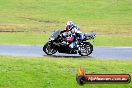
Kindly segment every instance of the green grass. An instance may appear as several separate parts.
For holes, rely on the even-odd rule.
[[[43,45],[48,39],[50,32],[57,29],[64,29],[64,26],[67,20],[72,20],[76,24],[80,26],[82,32],[89,32],[93,31],[97,32],[97,36],[94,43],[95,46],[132,46],[132,38],[131,34],[132,30],[132,0],[71,0],[54,0],[56,1],[50,0],[0,0],[0,31],[12,31],[11,33],[6,33],[0,32],[0,44],[7,45],[14,45],[18,44],[23,45],[21,44],[28,45]],[[81,65],[86,69],[87,73],[127,73],[132,75],[132,61],[122,60],[123,61],[117,60],[98,60],[87,58],[89,59],[77,58],[67,58],[69,59],[61,58],[39,58],[17,57],[4,57],[0,56],[0,88],[60,88],[78,88],[82,87],[77,84],[75,80],[75,76],[77,72],[78,67]],[[132,83],[129,84],[92,84],[82,86],[85,88],[132,88]],[[13,31],[29,31],[27,32],[17,33]]]
[[[25,33],[16,33],[12,32],[14,33],[0,33],[0,44],[3,45],[42,45],[48,41],[49,35],[48,34],[39,32],[40,33],[31,33],[33,32],[27,33],[29,32]]]
[[[25,33],[0,33],[0,44],[3,45],[40,45],[42,46],[47,42],[50,35],[50,33],[49,32],[43,33],[39,32],[41,33],[27,32]],[[132,40],[132,36],[120,35],[98,35],[97,33],[97,36],[94,41],[95,42],[90,41],[92,42],[94,46],[132,46],[132,41],[129,40]]]
[[[131,39],[132,41],[132,36],[118,35],[97,35],[96,39],[95,39],[93,44],[96,46],[132,46],[132,42]]]
[[[130,0],[71,0],[55,0],[57,1],[49,0],[25,0],[19,1],[21,0],[1,0],[0,3],[0,30],[26,30],[30,31],[31,30],[35,30],[42,31],[42,30],[46,31],[51,30],[60,29],[64,28],[65,23],[67,20],[71,20],[80,26],[82,31],[86,32],[87,31],[94,31],[106,33],[116,32],[123,33],[127,33],[132,32],[132,25],[131,27],[132,21],[132,1]]]
[[[0,33],[0,44],[18,44],[39,45],[43,45],[48,39],[49,34],[54,30],[60,29],[64,29],[65,28],[65,24],[67,20],[71,20],[80,27],[82,32],[89,32],[93,31],[97,33],[97,39],[96,39],[94,44],[97,46],[132,46],[132,42],[129,40],[132,40],[131,32],[132,32],[132,1],[130,0],[71,0],[55,0],[57,1],[49,0],[21,0],[23,1],[17,0],[1,0],[0,3],[0,30],[1,32],[6,31],[26,31],[23,33]]]
[[[75,79],[78,69],[80,65],[85,68],[86,72],[92,74],[109,74],[107,73],[122,74],[127,73],[131,75],[132,75],[132,61],[130,60],[121,60],[123,61],[117,60],[98,60],[87,58],[88,59],[80,58],[62,58],[48,57],[42,58],[14,57],[5,57],[1,56],[0,59],[0,88],[79,88],[83,87],[77,84]],[[92,84],[84,85],[83,88],[126,88],[130,88],[132,87],[132,83],[128,84]]]

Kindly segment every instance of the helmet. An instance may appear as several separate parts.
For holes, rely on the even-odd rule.
[[[70,25],[68,26],[70,26],[74,23],[71,21],[67,21],[66,26]]]

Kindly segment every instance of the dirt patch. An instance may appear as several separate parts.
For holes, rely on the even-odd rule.
[[[29,31],[18,30],[20,31],[12,30],[0,30],[0,32],[27,32]]]
[[[0,24],[0,30],[11,29],[12,29],[25,28],[27,26],[24,24],[16,24],[6,23],[2,23],[4,24]]]
[[[49,23],[62,23],[59,21],[51,20],[53,21],[47,20],[42,20],[33,18],[27,17],[19,17],[27,20],[30,20],[38,22]]]

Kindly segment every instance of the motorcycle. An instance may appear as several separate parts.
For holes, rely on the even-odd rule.
[[[91,54],[93,50],[93,45],[89,42],[86,41],[89,40],[96,38],[94,37],[96,37],[96,33],[92,32],[91,34],[83,34],[83,38],[84,37],[82,41],[77,44],[74,49],[74,52],[70,52],[71,48],[69,48],[69,44],[71,43],[67,43],[65,42],[64,44],[65,37],[66,39],[66,34],[62,34],[60,30],[58,30],[54,32],[53,33],[50,37],[48,42],[44,45],[43,50],[47,55],[52,55],[58,52],[61,53],[73,54],[77,54],[77,53],[82,56],[87,56]]]

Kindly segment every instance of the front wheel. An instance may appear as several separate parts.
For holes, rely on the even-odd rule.
[[[51,55],[56,53],[57,51],[57,49],[50,43],[48,42],[44,45],[43,50],[47,55]]]
[[[91,54],[93,50],[93,45],[89,42],[85,42],[80,48],[79,54],[82,56],[87,56]]]

